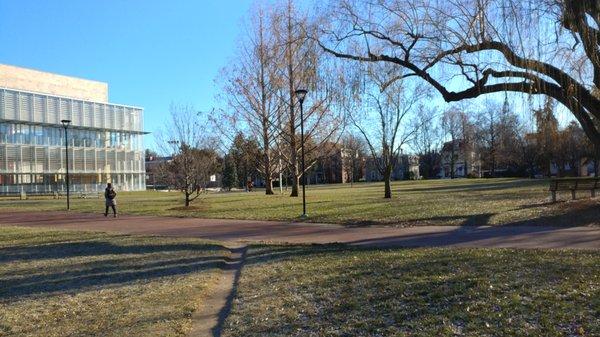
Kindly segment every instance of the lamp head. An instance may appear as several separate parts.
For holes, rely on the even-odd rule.
[[[295,94],[298,99],[300,102],[301,103],[303,102],[306,96],[308,91],[304,89],[297,89],[296,91],[295,89]]]
[[[70,124],[71,122],[71,120],[63,119],[65,120],[61,120],[61,122],[63,126],[63,127],[67,128]]]

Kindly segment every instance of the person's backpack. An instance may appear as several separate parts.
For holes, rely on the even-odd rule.
[[[110,199],[114,199],[116,196],[116,192],[112,189],[110,190],[109,190],[108,194],[108,198]]]

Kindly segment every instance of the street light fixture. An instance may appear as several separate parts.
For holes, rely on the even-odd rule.
[[[66,179],[67,199],[67,210],[70,210],[70,191],[69,170],[69,164],[68,143],[68,128],[71,122],[71,120],[63,119],[65,120],[61,120],[61,122],[64,128],[65,134],[65,143],[66,165]]]
[[[307,218],[306,208],[305,187],[306,183],[305,160],[305,149],[304,128],[303,105],[303,103],[308,92],[308,91],[304,89],[295,89],[295,94],[300,104],[301,131],[301,155],[302,177],[302,191],[303,213],[301,217],[304,219]]]
[[[167,143],[171,145],[173,147],[172,152],[173,150],[172,157],[174,157],[175,156],[176,148],[179,147],[180,141],[178,140],[168,140]]]

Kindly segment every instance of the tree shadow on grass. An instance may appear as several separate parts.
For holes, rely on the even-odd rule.
[[[120,245],[104,241],[81,241],[29,246],[7,247],[0,249],[0,262],[9,264],[35,262],[34,266],[22,268],[17,264],[13,272],[0,275],[0,300],[10,300],[25,296],[35,296],[61,292],[75,292],[83,290],[117,286],[140,281],[144,282],[163,277],[186,275],[221,268],[229,261],[229,251],[221,246],[209,244],[200,244],[128,245]]]
[[[593,276],[595,271],[586,269],[572,259],[552,259],[517,256],[510,250],[499,250],[492,254],[462,254],[461,250],[449,250],[430,251],[407,258],[385,259],[377,255],[368,260],[352,258],[353,252],[367,251],[375,248],[354,248],[348,253],[348,247],[314,246],[284,246],[271,249],[258,247],[249,251],[245,264],[273,263],[293,259],[302,263],[305,257],[309,258],[331,253],[330,259],[343,258],[346,263],[326,265],[321,269],[313,263],[308,265],[308,276],[302,281],[297,293],[285,280],[298,284],[298,270],[289,270],[289,277],[285,274],[279,279],[281,292],[272,296],[291,296],[288,305],[293,308],[294,300],[309,297],[312,305],[320,309],[315,312],[300,312],[305,319],[302,328],[312,327],[317,332],[319,325],[326,324],[329,329],[342,328],[359,329],[347,333],[351,335],[364,335],[360,325],[352,324],[352,319],[363,317],[361,321],[376,317],[369,329],[417,329],[433,333],[446,321],[469,323],[468,332],[490,320],[497,319],[499,310],[510,316],[512,308],[508,305],[500,307],[493,304],[503,300],[502,293],[498,294],[498,287],[507,292],[522,288],[533,294],[554,287],[556,282],[564,282],[562,276],[584,273]],[[297,322],[285,320],[296,315],[281,316],[282,321],[276,325],[268,324],[253,328],[269,328],[276,334],[295,330]],[[557,302],[570,301],[557,295],[556,299],[534,296],[533,300],[547,303],[548,307],[533,309],[532,313],[542,311],[551,316]],[[526,327],[528,321],[518,320],[512,325],[501,319],[502,329],[514,329],[510,335]],[[248,310],[261,302],[247,293],[241,310]],[[576,307],[582,314],[591,308],[589,302],[578,298]],[[500,261],[515,261],[513,269]],[[468,306],[482,309],[470,312],[463,310]],[[494,292],[486,280],[494,279]],[[315,269],[321,270],[322,274],[311,276]],[[262,320],[255,320],[251,323],[261,325]],[[298,300],[298,308],[302,309],[302,301]],[[250,326],[247,331],[257,331]],[[338,268],[337,272],[327,268]],[[572,313],[574,319],[579,313]],[[290,293],[286,293],[288,286]],[[482,301],[488,305],[481,305]]]
[[[496,182],[490,182],[463,184],[458,183],[456,184],[448,184],[440,186],[429,186],[427,185],[410,188],[399,188],[397,189],[399,193],[406,192],[440,192],[447,191],[453,193],[462,190],[466,192],[477,191],[486,191],[507,190],[513,188],[527,186],[543,186],[544,181],[516,180],[518,181]]]

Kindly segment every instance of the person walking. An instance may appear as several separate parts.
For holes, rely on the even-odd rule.
[[[108,183],[104,193],[105,199],[105,206],[106,206],[104,214],[106,218],[108,216],[109,208],[110,207],[112,208],[114,217],[117,217],[116,204],[116,193],[114,189],[113,188],[111,183]]]

